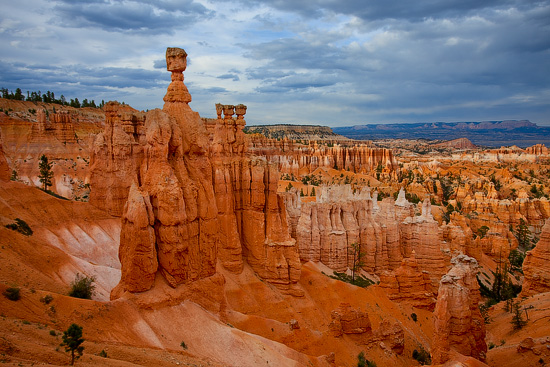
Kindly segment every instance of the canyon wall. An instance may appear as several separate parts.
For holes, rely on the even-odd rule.
[[[550,291],[550,270],[549,266],[550,262],[550,220],[547,220],[543,228],[540,239],[535,248],[528,252],[523,264],[524,278],[524,282],[522,288],[521,296],[530,296],[536,294]]]
[[[270,161],[277,162],[280,172],[297,175],[310,174],[318,168],[331,168],[351,171],[357,173],[373,172],[379,169],[384,173],[394,175],[398,168],[397,161],[390,149],[372,147],[368,144],[355,142],[343,143],[337,142],[323,143],[315,141],[311,141],[307,144],[286,139],[279,140],[266,138],[263,136],[253,135],[248,137],[251,152],[268,157]]]

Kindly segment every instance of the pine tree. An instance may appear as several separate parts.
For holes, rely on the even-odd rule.
[[[361,268],[365,265],[364,262],[364,257],[366,253],[361,252],[361,247],[359,243],[353,243],[351,244],[351,248],[353,255],[353,261],[351,271],[352,269],[352,283],[355,284],[355,275],[356,271],[360,271]]]
[[[44,187],[44,191],[47,191],[47,187],[52,185],[52,183],[51,179],[53,178],[52,163],[48,163],[48,159],[44,154],[40,157],[39,168],[40,172],[38,177],[39,177],[40,182],[43,183]]]
[[[524,327],[527,323],[527,322],[523,317],[522,313],[523,311],[519,302],[515,302],[517,303],[513,303],[513,316],[511,322],[513,326],[514,329],[520,329]]]
[[[80,357],[83,353],[84,347],[80,345],[85,341],[82,337],[82,327],[78,325],[73,323],[67,330],[63,332],[63,338],[62,336],[63,343],[60,345],[65,346],[65,351],[71,353],[71,360],[70,365],[74,365],[74,361]],[[75,356],[75,352],[78,354]]]

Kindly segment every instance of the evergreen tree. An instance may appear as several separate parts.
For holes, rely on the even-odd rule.
[[[82,327],[78,325],[73,323],[67,330],[63,332],[63,338],[62,336],[63,343],[60,345],[65,346],[65,351],[71,353],[71,360],[70,365],[74,365],[74,361],[80,357],[83,353],[84,348],[81,344],[85,341],[82,337]]]
[[[358,243],[351,243],[351,248],[353,256],[353,261],[351,271],[352,269],[352,283],[355,284],[355,275],[356,271],[360,271],[361,268],[365,265],[364,262],[364,258],[367,254],[363,252],[361,252],[360,244]]]
[[[521,218],[520,221],[519,225],[518,225],[514,234],[518,241],[520,246],[521,247],[525,250],[530,250],[531,248],[531,233],[527,225],[527,224],[523,218]]]
[[[512,323],[514,329],[520,329],[524,327],[527,323],[527,322],[523,317],[522,312],[523,314],[523,311],[519,302],[514,302],[512,308],[513,306],[513,315],[511,323]]]
[[[38,177],[39,177],[40,182],[43,183],[44,187],[44,191],[47,191],[48,186],[52,186],[52,182],[51,179],[53,178],[52,163],[48,162],[48,158],[43,154],[40,158],[39,167],[40,172]]]

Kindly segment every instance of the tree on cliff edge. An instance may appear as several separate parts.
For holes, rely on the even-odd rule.
[[[52,167],[52,163],[48,162],[48,158],[43,154],[40,158],[39,167],[40,172],[38,176],[41,183],[43,183],[44,187],[44,191],[47,191],[47,186],[52,186],[52,182],[51,180],[53,177]]]

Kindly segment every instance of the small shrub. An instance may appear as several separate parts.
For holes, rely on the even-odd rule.
[[[48,295],[45,296],[40,299],[41,302],[47,305],[48,304],[53,300],[53,296],[52,296],[48,294]]]
[[[412,354],[413,359],[417,360],[421,365],[427,365],[431,364],[431,357],[429,353],[422,347],[424,346],[419,346],[419,350],[415,349]]]
[[[14,230],[24,235],[29,236],[33,234],[33,232],[26,222],[19,218],[15,218],[15,223],[14,223],[6,225],[4,226],[9,229]]]
[[[106,350],[102,350],[99,354],[99,356],[104,358],[108,358],[108,356],[106,352],[104,351]]]
[[[57,336],[57,334],[55,330],[50,330],[49,334],[52,336]]]
[[[496,345],[492,342],[490,342],[488,346],[489,350],[490,350],[494,348],[495,348]]]
[[[183,340],[180,344],[181,347],[185,350],[189,349],[188,348],[185,342]]]
[[[366,359],[363,351],[362,351],[358,354],[357,358],[358,360],[357,367],[377,367],[376,363],[367,359]]]
[[[412,313],[411,316],[412,320],[415,322],[417,322],[417,317],[416,313]]]
[[[95,281],[95,277],[82,276],[77,272],[75,279],[71,284],[71,289],[69,293],[69,296],[77,298],[86,299],[91,299],[94,292],[95,286],[93,283]]]
[[[21,297],[20,292],[20,288],[14,287],[9,287],[11,288],[7,288],[3,293],[3,295],[7,298],[12,301],[18,301]]]

